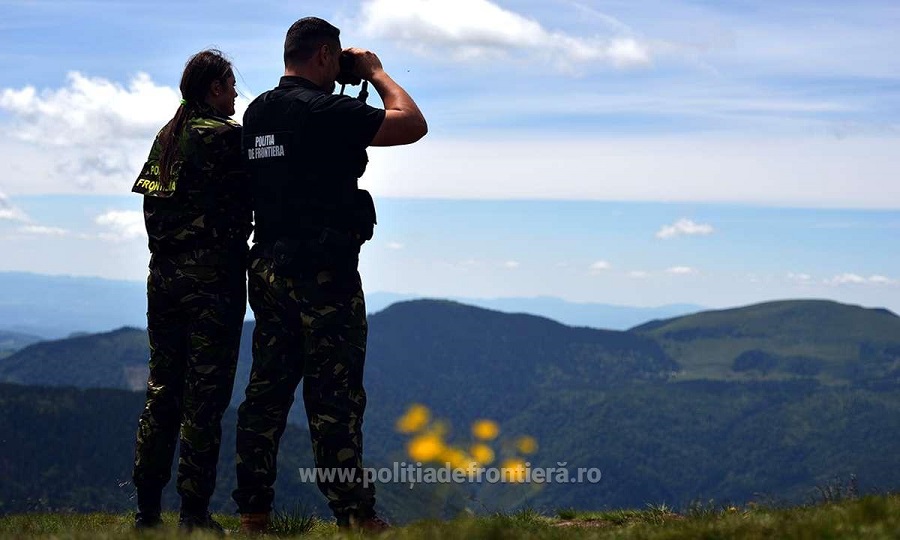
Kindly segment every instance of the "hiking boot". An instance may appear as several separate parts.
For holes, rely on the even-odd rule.
[[[178,526],[180,530],[190,533],[196,530],[211,532],[219,535],[224,536],[225,532],[224,528],[209,515],[211,514],[207,513],[204,515],[181,514],[179,519]]]
[[[146,530],[158,528],[163,524],[159,513],[138,512],[135,516],[134,523],[134,529],[139,530]]]
[[[266,512],[264,513],[244,513],[240,514],[240,532],[247,534],[263,534],[267,532],[270,522],[270,514]]]
[[[373,514],[371,517],[357,519],[355,516],[351,516],[350,520],[351,528],[358,529],[370,533],[379,533],[387,531],[391,527],[388,522],[377,515]]]
[[[339,527],[369,533],[379,533],[387,531],[390,527],[389,523],[376,514],[372,513],[366,517],[360,517],[356,515],[343,516],[338,519],[337,523]]]

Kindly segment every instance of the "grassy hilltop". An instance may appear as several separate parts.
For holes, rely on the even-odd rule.
[[[696,505],[682,513],[675,513],[664,506],[649,507],[644,510],[624,510],[605,512],[588,512],[560,511],[555,515],[544,515],[528,510],[515,514],[476,518],[461,518],[449,521],[424,521],[396,528],[378,537],[387,539],[452,538],[479,539],[523,538],[539,539],[561,539],[580,538],[625,540],[632,539],[655,540],[714,538],[759,539],[779,538],[784,539],[855,538],[876,540],[896,538],[900,527],[900,496],[892,495],[825,503],[814,506],[774,509],[751,506],[744,508]],[[137,534],[130,530],[130,516],[113,514],[29,514],[0,518],[0,539],[155,539],[183,537],[172,524],[177,520],[174,514],[163,516],[167,524],[161,531],[148,534]],[[358,534],[341,534],[331,522],[291,516],[279,522],[280,532],[267,537],[332,538],[359,538]],[[217,516],[226,528],[237,529],[239,520],[233,516]],[[191,538],[217,538],[211,534],[195,533]],[[246,538],[242,534],[232,533],[231,538]]]

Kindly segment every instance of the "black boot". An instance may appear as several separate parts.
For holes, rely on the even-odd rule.
[[[161,514],[161,505],[162,489],[157,486],[141,486],[136,488],[137,496],[137,503],[138,511],[135,517],[134,526],[135,530],[143,530],[156,528],[162,525]]]
[[[390,528],[390,524],[375,513],[373,509],[365,512],[342,514],[336,516],[337,524],[340,529],[345,529],[365,532],[370,533],[379,533],[384,532]]]
[[[178,525],[181,530],[187,532],[191,532],[195,530],[201,530],[211,532],[219,535],[224,536],[225,532],[224,528],[217,522],[212,517],[209,513],[201,514],[186,514],[181,512]]]
[[[135,515],[134,524],[134,529],[139,530],[145,530],[159,528],[162,524],[161,516],[159,512],[139,512]]]

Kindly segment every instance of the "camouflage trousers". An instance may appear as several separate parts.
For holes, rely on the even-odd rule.
[[[177,489],[182,499],[182,510],[194,513],[205,512],[215,487],[221,436],[221,418],[230,401],[234,382],[242,325],[246,307],[246,254],[232,255],[225,261],[221,255],[209,250],[200,250],[177,258],[153,256],[148,281],[148,330],[150,347],[149,374],[145,407],[140,417],[137,432],[133,478],[138,495],[139,511],[158,512],[162,489],[170,479],[176,439],[181,443],[177,477]]]
[[[308,276],[289,278],[274,274],[271,258],[257,258],[251,262],[248,284],[250,304],[255,314],[256,325],[253,337],[253,365],[245,399],[238,412],[237,443],[237,488],[232,495],[241,513],[269,512],[272,508],[278,448],[297,386],[303,381],[303,398],[311,436],[316,468],[322,470],[354,470],[355,481],[317,477],[317,484],[336,516],[372,513],[375,503],[373,486],[362,483],[362,425],[366,399],[363,382],[367,327],[364,298],[359,275],[356,270],[310,272]]]

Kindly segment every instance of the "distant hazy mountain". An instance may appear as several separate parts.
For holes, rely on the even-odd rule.
[[[33,335],[17,332],[13,332],[0,330],[0,358],[7,356],[18,350],[43,339]]]
[[[117,388],[135,390],[145,388],[147,379],[148,343],[146,331],[132,328],[123,328],[109,333],[84,335],[65,339],[39,342],[25,348],[0,361],[0,381],[28,385],[57,386],[71,386],[81,388]]]
[[[0,272],[0,329],[28,333],[47,338],[61,338],[76,332],[101,332],[125,326],[146,327],[146,285],[140,282],[107,280],[95,278],[41,275],[37,274]]]
[[[107,280],[98,278],[41,275],[26,273],[0,272],[0,329],[36,335],[46,339],[58,339],[75,333],[108,331],[125,326],[141,328],[146,326],[146,290],[144,282]],[[547,317],[569,325],[622,330],[653,319],[667,318],[700,311],[701,306],[685,305],[674,305],[655,308],[642,308],[584,303],[574,303],[547,297],[531,298],[479,299],[460,298],[455,300],[471,305],[507,312],[527,313]],[[379,292],[367,293],[367,310],[372,313],[382,310],[396,302],[416,299],[416,296]],[[247,318],[253,318],[248,308]]]

